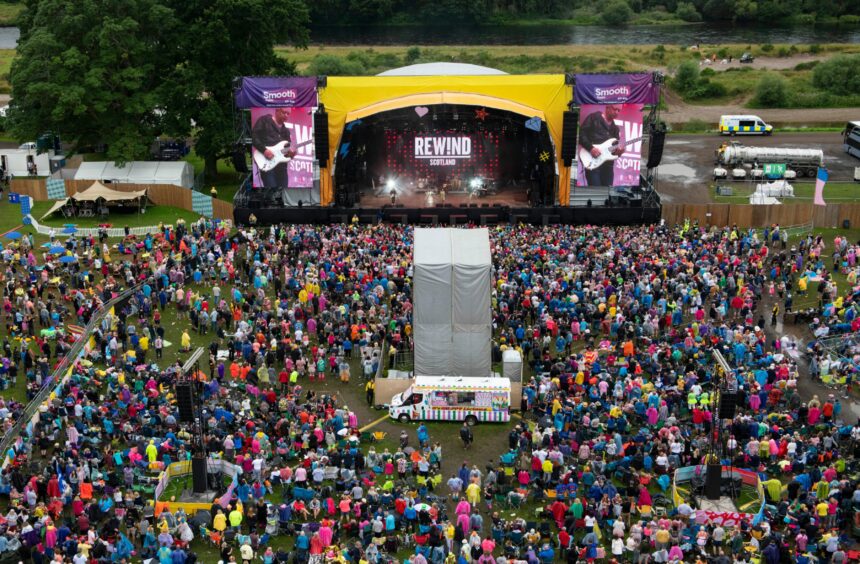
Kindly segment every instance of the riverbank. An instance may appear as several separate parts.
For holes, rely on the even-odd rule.
[[[715,85],[704,94],[674,95],[677,100],[698,106],[718,107],[730,105],[750,109],[756,108],[753,96],[762,77],[771,74],[778,74],[792,88],[784,106],[789,109],[807,108],[812,109],[860,106],[860,95],[835,96],[821,90],[813,84],[813,69],[821,62],[837,54],[860,54],[860,44],[700,44],[696,47],[664,45],[531,45],[506,46],[494,45],[479,46],[461,45],[419,47],[377,45],[373,46],[330,46],[314,45],[302,50],[279,48],[280,55],[296,63],[299,72],[312,75],[346,76],[351,75],[372,75],[405,65],[440,61],[468,63],[495,68],[513,74],[537,73],[659,71],[670,77],[683,62],[695,61],[701,70],[701,78]],[[743,53],[751,53],[756,58],[752,64],[742,64],[738,62]],[[667,91],[671,91],[672,83],[669,79]]]
[[[10,3],[2,2],[0,5],[0,27],[11,27],[17,24],[18,17],[24,8],[24,3]]]

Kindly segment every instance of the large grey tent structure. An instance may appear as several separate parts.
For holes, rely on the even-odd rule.
[[[415,229],[414,242],[414,310],[413,314],[415,351],[414,371],[416,375],[445,376],[469,376],[486,377],[491,374],[491,338],[492,328],[491,309],[492,265],[488,231],[484,229],[420,229]]]

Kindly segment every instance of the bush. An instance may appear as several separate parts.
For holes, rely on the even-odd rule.
[[[708,67],[705,68],[700,71],[700,76],[704,77],[708,77],[716,75],[716,71],[712,68]]]
[[[688,94],[694,88],[699,79],[700,75],[698,64],[693,61],[686,61],[680,64],[672,81],[672,85],[675,90],[682,94]]]
[[[785,81],[780,75],[768,73],[761,77],[757,85],[755,94],[753,98],[753,102],[757,107],[766,108],[774,108],[785,107],[788,102],[788,94]]]
[[[840,95],[851,95],[860,92],[860,55],[837,55],[821,63],[814,68],[813,75],[813,85],[830,93]]]
[[[716,98],[725,96],[727,92],[725,88],[721,83],[713,82],[706,78],[700,78],[691,90],[687,92],[687,98],[695,100],[695,99]]]
[[[860,24],[860,15],[845,14],[839,17],[838,21],[839,25],[855,25]]]
[[[817,54],[822,51],[821,50],[821,46],[817,44],[811,44],[809,47],[809,53],[812,54]]]
[[[626,24],[633,16],[633,11],[625,0],[610,0],[604,7],[601,13],[601,19],[604,24],[614,26]]]
[[[819,61],[807,61],[809,62],[800,63],[794,66],[793,70],[798,71],[804,71],[811,70],[816,67],[819,63]]]
[[[409,64],[413,63],[420,58],[421,54],[420,48],[413,46],[408,49],[405,55],[405,62]]]
[[[348,76],[358,76],[367,74],[367,69],[358,58],[346,59],[333,55],[322,54],[315,57],[311,62],[309,66],[309,75]]]
[[[693,23],[702,21],[702,17],[691,2],[680,2],[677,6],[675,12],[677,17],[684,21]]]
[[[785,47],[781,47],[778,52],[777,55],[782,58],[787,57],[790,55],[790,51],[786,48]]]
[[[767,43],[761,46],[761,50],[766,53],[773,51],[774,47],[771,43]]]

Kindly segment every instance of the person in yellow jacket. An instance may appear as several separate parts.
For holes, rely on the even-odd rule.
[[[186,352],[190,351],[191,347],[191,339],[187,329],[185,329],[182,334],[181,338],[181,342],[182,352]]]
[[[219,509],[216,515],[213,520],[213,527],[216,531],[221,532],[226,531],[227,523],[227,518],[223,511]]]
[[[467,486],[466,491],[466,495],[467,499],[473,506],[477,506],[479,504],[481,495],[481,488],[477,483],[473,482]]]
[[[158,452],[158,448],[154,445],[154,440],[150,440],[149,444],[146,448],[146,454],[147,458],[150,463],[157,461]]]

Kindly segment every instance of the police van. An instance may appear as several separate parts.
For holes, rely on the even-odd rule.
[[[771,135],[773,127],[756,115],[724,115],[720,117],[719,130],[722,135]]]

